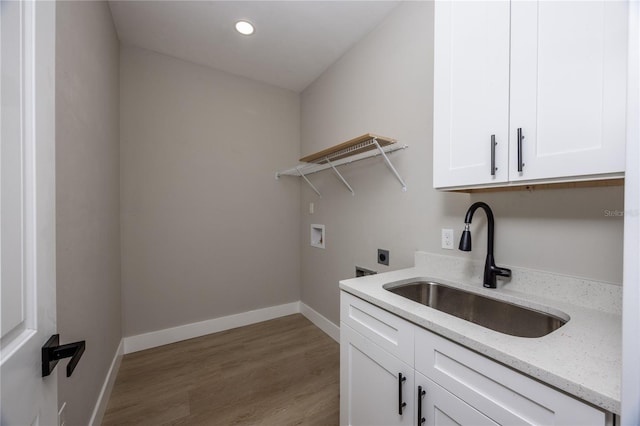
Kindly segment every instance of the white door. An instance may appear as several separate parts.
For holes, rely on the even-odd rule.
[[[515,1],[511,7],[511,91],[510,144],[510,181],[623,172],[625,160],[625,119],[626,95],[628,4],[622,1]],[[518,172],[518,129],[522,129],[522,160],[524,167]]]
[[[434,188],[506,182],[508,178],[509,70],[509,2],[505,1],[437,1],[435,6],[434,51],[434,177]],[[492,167],[492,154],[495,149],[495,171]]]
[[[413,368],[387,352],[342,322],[340,333],[341,337],[340,346],[341,356],[340,367],[341,373],[340,388],[340,425],[345,426],[380,426],[413,425],[415,404],[414,403]],[[401,383],[399,373],[405,378]],[[400,408],[401,402],[407,405]]]
[[[0,414],[1,425],[57,425],[57,374],[42,379],[41,347],[55,331],[56,308],[55,291],[55,108],[54,90],[55,70],[55,2],[6,1],[0,3],[1,59],[1,164],[0,168],[1,224],[0,269],[1,273]]]
[[[422,416],[425,420],[424,425],[435,426],[497,426],[498,424],[446,390],[416,371],[416,386],[421,386],[425,393],[422,399],[422,405],[421,412]]]

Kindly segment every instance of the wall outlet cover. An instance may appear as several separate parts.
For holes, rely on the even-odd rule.
[[[451,229],[442,229],[441,240],[441,247],[444,249],[453,250],[454,248],[454,231]]]
[[[388,267],[389,263],[389,250],[379,249],[378,250],[377,260],[379,264],[387,265]]]

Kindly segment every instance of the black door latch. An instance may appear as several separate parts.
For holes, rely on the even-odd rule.
[[[60,359],[71,357],[71,359],[67,365],[66,376],[70,377],[85,350],[85,340],[63,345],[59,345],[59,333],[51,336],[42,348],[42,377],[45,377],[51,374]]]

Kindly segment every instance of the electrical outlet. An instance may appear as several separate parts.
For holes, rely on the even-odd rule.
[[[441,240],[441,247],[444,249],[454,250],[454,244],[453,242],[454,238],[454,234],[452,229],[442,229]]]
[[[378,263],[381,264],[389,266],[389,250],[379,249],[378,250]]]

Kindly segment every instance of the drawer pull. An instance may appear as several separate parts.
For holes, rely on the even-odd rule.
[[[404,377],[402,373],[398,373],[398,398],[399,396],[398,405],[398,414],[401,415],[403,414],[403,410],[406,406],[406,402],[403,402],[402,390],[402,386],[405,381],[406,381],[406,377]]]
[[[417,417],[418,421],[417,422],[417,426],[422,426],[422,425],[426,420],[422,415],[422,400],[427,391],[423,390],[422,386],[418,386],[417,407]]]
[[[418,386],[418,426],[422,426],[422,424],[426,421],[428,420],[424,418],[423,416],[422,418],[422,398],[427,394],[426,390],[422,389],[422,386]]]

